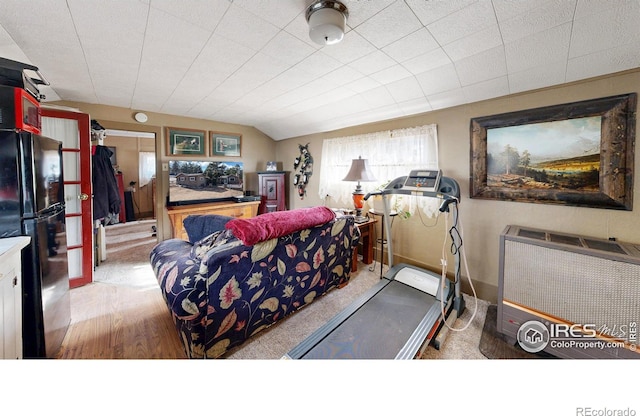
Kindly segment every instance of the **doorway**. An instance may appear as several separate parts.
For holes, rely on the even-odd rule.
[[[95,272],[94,281],[107,282],[114,278],[122,278],[122,269],[130,269],[137,260],[147,261],[150,248],[157,243],[157,227],[155,207],[156,167],[156,133],[106,129],[102,145],[107,147],[112,153],[111,161],[116,177],[121,201],[119,213],[102,220],[103,226],[98,230],[99,262]],[[116,274],[114,267],[120,270]]]

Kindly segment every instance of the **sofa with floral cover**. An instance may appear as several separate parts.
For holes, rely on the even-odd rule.
[[[165,300],[189,358],[215,358],[221,356],[230,349],[241,344],[250,337],[308,304],[331,289],[349,283],[352,253],[357,246],[359,232],[352,216],[337,217],[325,206],[269,213],[246,219],[233,219],[216,216],[202,216],[184,224],[191,242],[178,239],[165,240],[154,247],[150,255],[150,260]],[[206,229],[205,236],[197,234]],[[217,227],[224,228],[208,233]]]

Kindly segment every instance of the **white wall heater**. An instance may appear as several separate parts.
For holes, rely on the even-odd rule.
[[[528,321],[541,321],[549,330],[549,341],[543,351],[561,358],[640,358],[640,343],[638,339],[638,325],[640,321],[640,245],[509,225],[500,236],[500,252],[497,330],[516,345],[519,328]]]

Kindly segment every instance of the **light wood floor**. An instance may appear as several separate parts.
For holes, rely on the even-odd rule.
[[[65,359],[179,359],[186,358],[176,329],[162,298],[157,282],[147,275],[131,276],[139,280],[130,282],[126,285],[95,282],[91,284],[71,290],[71,323],[61,348],[56,358]]]

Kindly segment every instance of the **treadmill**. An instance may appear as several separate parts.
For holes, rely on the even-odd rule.
[[[459,275],[460,267],[460,250],[455,250],[455,283],[433,272],[404,263],[393,265],[392,238],[387,240],[389,270],[379,282],[286,354],[282,359],[412,359],[422,354],[424,350],[432,341],[438,350],[444,342],[448,329],[462,313],[465,307]],[[385,234],[391,236],[389,196],[394,194],[441,199],[440,212],[451,212],[455,215],[452,228],[457,224],[457,207],[460,195],[459,185],[454,179],[442,176],[440,170],[414,170],[407,176],[400,177],[391,182],[384,190],[367,194],[365,200],[372,195],[381,195],[384,202]],[[457,234],[449,232],[453,238]]]

